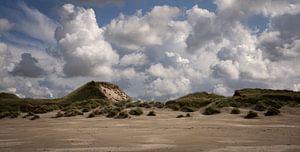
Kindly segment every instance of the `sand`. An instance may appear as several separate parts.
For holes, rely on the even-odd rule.
[[[164,109],[155,109],[157,116],[153,117],[143,115],[138,117],[133,116],[132,118],[123,120],[106,118],[102,116],[91,118],[84,118],[88,115],[68,118],[51,118],[56,112],[43,114],[40,119],[32,121],[31,120],[19,118],[15,119],[6,119],[0,120],[0,152],[9,152],[13,151],[24,152],[44,151],[49,152],[96,152],[133,151],[145,151],[150,152],[155,151],[162,152],[166,151],[179,152],[187,151],[192,152],[206,151],[211,152],[294,152],[300,152],[300,108],[292,108],[284,107],[280,116],[265,117],[260,114],[260,118],[256,119],[242,119],[248,110],[243,110],[241,115],[230,115],[226,107],[221,114],[205,116],[197,112],[191,113],[192,117],[186,118],[174,118],[179,114],[186,114],[182,112],[176,112]],[[149,109],[144,110],[149,112]]]

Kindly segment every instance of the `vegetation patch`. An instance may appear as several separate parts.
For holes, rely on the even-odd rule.
[[[223,96],[218,95],[204,92],[198,92],[190,94],[187,95],[174,100],[168,101],[167,101],[165,105],[166,107],[176,111],[187,107],[195,111],[202,107],[203,107],[209,104],[218,100],[225,99],[225,97]]]
[[[34,116],[35,114],[31,112],[28,112],[27,114],[22,117],[22,118],[26,118]]]
[[[240,114],[241,112],[239,108],[234,107],[231,111],[230,113],[233,114]]]
[[[57,116],[52,117],[54,118],[57,118],[64,117],[64,113],[62,111],[58,111],[56,115]]]
[[[263,101],[258,101],[255,106],[254,109],[254,110],[259,111],[264,111],[268,108],[267,107]]]
[[[102,114],[100,110],[98,109],[93,111],[87,116],[87,118],[91,118],[97,116],[97,115],[101,115]]]
[[[181,114],[176,116],[176,118],[182,118],[187,117],[191,117],[190,113],[187,113],[185,116]]]
[[[280,114],[280,110],[274,107],[270,107],[266,110],[268,111],[263,115],[268,116],[272,116]]]
[[[183,118],[185,116],[181,114],[179,115],[177,115],[176,118]]]
[[[130,116],[127,111],[123,111],[119,113],[115,118],[116,119],[123,119],[130,118]]]
[[[203,114],[206,115],[210,115],[217,114],[221,113],[219,109],[213,106],[208,106],[210,107],[205,108]]]
[[[181,108],[181,111],[184,112],[194,112],[198,110],[198,108],[185,106]]]
[[[40,118],[40,116],[35,114],[36,115],[34,115],[29,119],[31,120],[35,120]]]
[[[134,108],[136,109],[131,109],[129,112],[130,116],[131,115],[139,116],[143,114],[143,110],[140,108]]]
[[[246,116],[243,118],[248,119],[252,119],[258,117],[258,116],[257,112],[252,111],[250,110]]]
[[[80,110],[76,109],[70,109],[64,112],[64,117],[71,117],[80,115],[84,115],[83,114]]]
[[[1,112],[0,115],[0,119],[7,118],[12,118],[10,119],[16,118],[21,114],[18,112]]]
[[[151,111],[146,115],[149,116],[156,116],[156,115],[155,111]]]
[[[107,113],[106,117],[108,118],[112,118],[116,116],[117,116],[120,111],[119,109],[115,108],[111,110]]]

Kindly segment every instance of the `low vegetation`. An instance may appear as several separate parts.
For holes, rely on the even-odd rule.
[[[240,109],[235,107],[235,108],[232,109],[230,113],[233,114],[240,114],[241,113]]]
[[[211,115],[221,113],[219,109],[213,106],[208,106],[210,107],[205,108],[203,114],[206,115]]]
[[[117,119],[123,119],[130,118],[130,116],[127,111],[122,111],[114,118]]]
[[[258,117],[258,116],[257,112],[252,111],[250,110],[246,116],[243,118],[248,119],[252,119]]]
[[[55,117],[52,118],[57,118],[64,117],[64,113],[62,111],[58,111]]]
[[[29,119],[31,120],[35,120],[40,118],[40,116],[38,115],[34,115]]]
[[[95,110],[90,113],[89,114],[87,117],[87,118],[91,118],[96,116],[99,115],[104,114],[98,109],[96,110]]]
[[[66,111],[65,111],[63,115],[65,116],[63,117],[71,117],[80,115],[84,115],[83,114],[80,110],[76,109],[70,109]]]
[[[185,116],[181,114],[179,115],[177,115],[176,118],[183,118]]]
[[[185,112],[190,112],[199,110],[199,108],[203,107],[209,104],[218,100],[224,99],[225,97],[219,95],[207,93],[205,92],[198,92],[190,94],[187,95],[174,100],[168,101],[166,103],[166,107],[171,109],[175,111],[182,110]]]
[[[155,111],[151,111],[146,115],[149,116],[156,116],[156,115]]]
[[[131,115],[139,116],[143,114],[143,110],[140,108],[134,108],[136,109],[131,109],[129,112],[130,116]]]
[[[102,115],[111,118],[119,117],[121,118],[126,117],[126,113],[130,115],[138,116],[144,114],[142,108],[147,108],[152,110],[146,116],[156,116],[155,112],[151,109],[160,108],[168,108],[176,111],[189,112],[199,111],[201,107],[204,109],[203,115],[210,115],[220,113],[220,109],[224,107],[234,107],[230,113],[235,114],[239,114],[240,112],[239,108],[247,108],[252,110],[247,117],[252,118],[256,117],[254,111],[264,111],[265,116],[279,115],[281,107],[286,106],[297,107],[300,103],[300,92],[296,92],[285,90],[255,89],[245,89],[237,90],[232,97],[225,97],[211,93],[201,92],[192,93],[174,100],[167,101],[165,104],[157,101],[137,101],[135,102],[127,98],[126,100],[117,102],[112,102],[105,96],[104,92],[99,91],[99,82],[95,82],[91,81],[62,98],[52,99],[42,99],[20,98],[14,94],[6,93],[0,93],[0,118],[16,118],[20,116],[20,113],[27,113],[23,118],[29,118],[38,119],[37,114],[41,114],[57,110],[59,111],[54,118],[65,117],[70,117],[80,115],[84,115],[84,113],[88,113],[88,117],[94,117],[98,115]],[[109,83],[102,83],[110,88],[120,89],[117,86]],[[127,109],[131,109],[127,113]]]
[[[181,114],[176,116],[176,118],[182,118],[187,117],[191,117],[190,113],[187,113],[185,116]]]
[[[280,114],[280,110],[274,107],[270,107],[266,110],[268,111],[263,115],[268,116],[272,116]]]
[[[21,115],[20,114],[19,112],[1,112],[0,115],[0,119],[7,118],[12,118],[10,119],[16,118]]]

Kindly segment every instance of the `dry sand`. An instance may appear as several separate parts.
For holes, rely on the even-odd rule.
[[[141,116],[123,120],[111,119],[101,116],[93,118],[84,118],[88,115],[68,118],[50,118],[56,113],[49,113],[41,115],[41,119],[31,121],[31,120],[19,118],[15,119],[6,119],[0,120],[0,151],[5,152],[16,151],[20,152],[24,151],[29,152],[39,151],[54,152],[86,152],[91,151],[95,152],[122,151],[156,151],[160,152],[167,151],[177,152],[189,151],[200,152],[198,151],[219,152],[268,152],[300,152],[300,108],[292,108],[284,107],[280,116],[265,117],[261,115],[259,119],[242,119],[247,111],[242,111],[241,115],[232,115],[228,113],[229,109],[224,109],[222,114],[207,116],[202,115],[198,112],[191,113],[193,117],[187,118],[174,118],[179,114],[186,114],[181,112],[175,112],[168,110],[161,110],[155,109],[157,117]]]

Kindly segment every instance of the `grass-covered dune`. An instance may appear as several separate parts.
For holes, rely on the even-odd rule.
[[[144,108],[169,108],[173,110],[187,112],[193,112],[203,108],[203,114],[208,114],[206,115],[221,113],[220,109],[224,107],[236,107],[237,109],[241,107],[245,108],[249,108],[256,111],[265,111],[265,115],[276,115],[280,113],[279,109],[283,106],[287,105],[292,107],[300,105],[300,92],[284,90],[258,89],[243,89],[235,91],[234,95],[230,97],[227,97],[211,93],[201,92],[192,93],[173,100],[167,101],[166,103],[160,102],[140,102],[142,101],[132,102],[130,99],[125,93],[121,91],[119,87],[113,84],[104,82],[96,82],[92,81],[80,87],[64,97],[55,99],[42,99],[20,98],[14,94],[6,93],[0,93],[0,114],[2,113],[1,117],[9,117],[14,118],[18,116],[20,112],[36,114],[44,113],[56,110],[61,110],[57,117],[66,116],[72,116],[81,115],[85,113],[94,113],[90,116],[104,115],[111,116],[111,115],[118,116],[119,113],[126,114],[128,113],[134,116],[132,109],[139,107]],[[110,94],[115,92],[115,95],[119,95],[120,99],[128,99],[119,101],[113,100],[106,94]],[[103,88],[107,89],[104,92]]]
[[[256,88],[254,89],[245,89],[237,90],[232,97],[226,97],[218,95],[212,93],[200,92],[189,94],[180,98],[166,102],[166,107],[170,108],[174,110],[180,110],[186,112],[191,112],[199,110],[202,107],[211,107],[216,109],[226,107],[243,107],[252,108],[258,111],[266,111],[269,107],[273,107],[279,109],[283,106],[287,105],[292,106],[296,106],[300,104],[300,92],[296,92],[287,90],[282,90],[260,89]]]
[[[197,110],[202,107],[206,106],[211,103],[214,102],[221,100],[225,100],[226,98],[226,97],[218,95],[212,93],[202,92],[197,92],[195,93],[189,94],[187,95],[174,100],[167,101],[166,103],[166,107],[170,108],[177,111],[178,110],[180,110],[186,112],[192,112]]]
[[[235,91],[235,92],[232,98],[235,101],[241,104],[241,106],[254,106],[252,105],[259,106],[270,106],[274,107],[279,108],[285,105],[295,106],[299,104],[300,102],[300,92],[296,92],[288,90],[279,90],[263,89],[259,89],[255,88],[257,89],[244,89]]]

